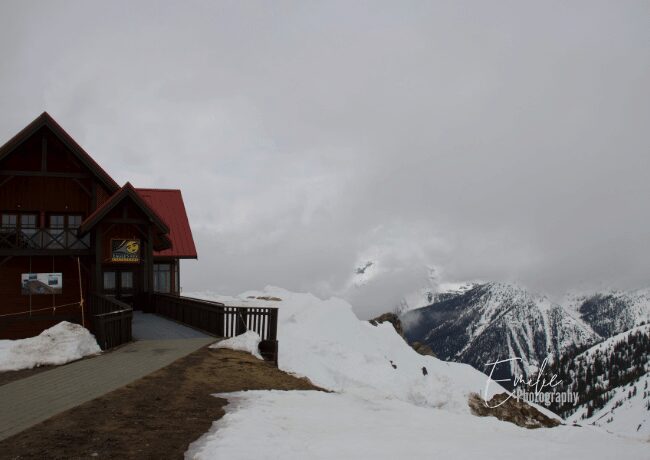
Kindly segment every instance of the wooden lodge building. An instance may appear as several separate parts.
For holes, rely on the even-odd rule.
[[[113,299],[137,309],[151,309],[151,296],[155,293],[180,295],[180,259],[197,259],[197,253],[180,190],[138,189],[127,183],[121,187],[47,113],[43,113],[0,148],[0,339],[30,337],[63,320],[82,323],[93,329],[89,319],[93,308],[102,310],[103,301],[91,301],[94,294],[100,299]]]

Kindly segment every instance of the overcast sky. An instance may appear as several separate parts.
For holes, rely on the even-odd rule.
[[[199,261],[183,262],[185,292],[208,289],[228,295],[269,285],[349,298],[362,316],[391,308],[404,295],[427,284],[428,268],[435,268],[438,281],[489,280],[517,281],[534,289],[557,293],[571,287],[612,286],[624,288],[650,286],[650,1],[301,2],[26,2],[0,1],[0,144],[46,109],[121,185],[182,188],[199,253]],[[354,269],[369,260],[374,261],[374,278],[361,288],[353,286]]]

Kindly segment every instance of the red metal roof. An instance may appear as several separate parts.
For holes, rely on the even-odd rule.
[[[186,258],[198,258],[197,253],[182,196],[181,191],[176,189],[136,189],[137,192],[157,215],[166,223],[170,230],[168,236],[172,243],[172,248],[154,252],[154,256],[159,257]]]

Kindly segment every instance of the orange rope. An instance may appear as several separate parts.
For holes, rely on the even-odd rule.
[[[77,305],[81,305],[81,303],[79,302],[72,302],[74,303],[70,303],[56,306],[52,307],[48,307],[40,309],[35,309],[19,312],[4,314],[0,314],[0,317],[12,316],[26,314],[28,313],[42,311],[54,309],[55,310],[58,308],[63,308],[68,306]]]

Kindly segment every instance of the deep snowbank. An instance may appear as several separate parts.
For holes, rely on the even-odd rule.
[[[17,340],[0,340],[0,371],[28,369],[44,365],[59,365],[91,355],[98,354],[101,350],[92,334],[86,329],[79,325],[63,321],[34,337]]]
[[[397,400],[371,400],[352,395],[327,393],[312,391],[249,391],[218,395],[229,400],[224,417],[215,423],[210,432],[191,445],[186,455],[187,459],[206,460],[221,458],[236,459],[330,459],[334,458],[379,460],[408,459],[489,459],[510,460],[533,459],[580,459],[591,460],[621,458],[638,459],[648,458],[648,443],[614,437],[596,428],[563,426],[551,429],[527,430],[491,417],[481,418],[416,406]]]
[[[396,399],[420,406],[439,408],[469,414],[468,398],[470,393],[483,394],[488,377],[466,364],[444,362],[433,357],[418,354],[397,334],[391,324],[385,323],[375,326],[356,317],[350,304],[340,299],[322,300],[310,294],[294,293],[280,288],[268,287],[262,292],[247,292],[235,298],[206,293],[193,293],[188,296],[214,300],[233,305],[280,307],[278,330],[280,345],[279,365],[282,370],[307,377],[316,385],[338,392],[354,394],[373,399]],[[506,390],[491,382],[488,397]],[[279,301],[262,300],[258,297],[283,299]]]

